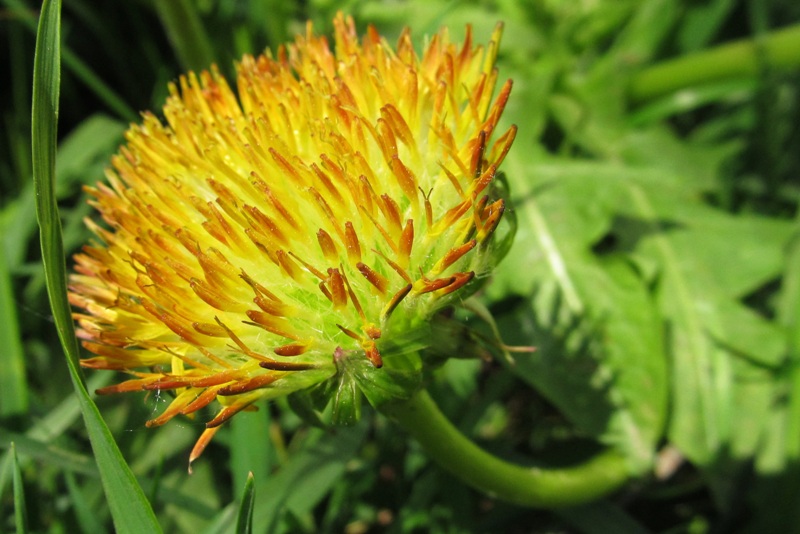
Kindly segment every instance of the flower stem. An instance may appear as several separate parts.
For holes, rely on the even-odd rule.
[[[443,415],[427,392],[423,389],[407,401],[385,405],[382,410],[419,441],[430,457],[446,469],[473,487],[499,499],[523,506],[552,508],[582,504],[602,497],[619,488],[629,477],[623,456],[613,451],[605,451],[579,465],[563,468],[524,467],[507,462],[488,453],[476,445],[465,436]]]
[[[157,0],[154,4],[158,15],[180,62],[185,69],[198,71],[209,67],[215,61],[213,48],[194,5],[190,0]]]
[[[796,24],[760,37],[739,40],[656,64],[639,72],[632,77],[629,88],[629,97],[633,103],[641,103],[678,90],[710,82],[737,77],[755,76],[764,65],[775,68],[800,67],[800,24]]]

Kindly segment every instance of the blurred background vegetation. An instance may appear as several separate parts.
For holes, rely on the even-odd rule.
[[[418,44],[444,24],[458,40],[471,23],[477,42],[487,41],[497,20],[506,22],[498,68],[515,86],[503,121],[519,125],[517,141],[504,165],[518,225],[516,244],[479,300],[492,312],[503,343],[537,346],[537,353],[514,355],[514,365],[495,357],[496,335],[474,312],[459,310],[458,317],[475,332],[462,338],[463,349],[486,358],[452,360],[439,371],[429,388],[451,420],[484,447],[507,458],[569,464],[608,444],[624,452],[636,477],[624,490],[597,503],[553,512],[516,508],[469,489],[428,461],[422,451],[384,417],[368,412],[356,427],[311,430],[281,401],[233,418],[187,477],[187,456],[203,422],[185,419],[148,431],[143,423],[165,404],[157,394],[97,398],[102,413],[166,532],[231,532],[248,471],[256,475],[255,527],[260,532],[783,532],[800,531],[800,79],[799,60],[775,61],[769,35],[800,22],[800,4],[792,0],[593,0],[225,1],[71,0],[63,6],[63,58],[57,178],[65,245],[70,255],[89,239],[81,219],[91,214],[80,187],[99,181],[128,124],[144,109],[160,110],[169,80],[215,61],[228,76],[240,56],[291,40],[311,20],[318,32],[329,33],[337,9],[353,15],[361,31],[371,22],[392,44],[407,25]],[[11,441],[16,443],[30,529],[35,532],[105,532],[112,523],[48,305],[38,243],[31,172],[30,107],[37,1],[2,0],[0,15],[0,263],[0,530],[14,530]],[[744,63],[734,56],[695,56],[699,62],[661,71],[663,65],[742,38],[754,42],[754,65],[715,77],[719,65]],[[89,373],[90,390],[115,380],[111,372]],[[187,26],[199,40],[186,44]]]

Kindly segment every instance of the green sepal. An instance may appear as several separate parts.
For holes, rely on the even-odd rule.
[[[499,224],[491,237],[484,245],[488,249],[485,253],[490,257],[490,264],[492,268],[498,265],[511,249],[517,232],[518,224],[515,210],[513,208],[511,200],[510,184],[504,172],[498,172],[492,182],[491,191],[491,195],[495,198],[502,198],[505,203],[505,208]]]
[[[360,420],[362,398],[354,374],[354,365],[348,363],[359,360],[370,365],[359,350],[355,358],[348,356],[342,349],[338,348],[334,358],[337,368],[337,373],[331,380],[335,381],[336,387],[333,397],[332,416],[332,423],[336,425],[352,426]]]
[[[417,351],[388,354],[384,354],[384,365],[380,368],[376,368],[368,361],[364,359],[353,359],[347,364],[351,375],[372,406],[378,408],[385,403],[391,401],[409,399],[422,385],[422,361]]]

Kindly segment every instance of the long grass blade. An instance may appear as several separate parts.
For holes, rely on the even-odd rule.
[[[94,403],[88,393],[78,361],[79,352],[66,296],[67,288],[61,227],[55,195],[55,159],[60,82],[60,24],[61,4],[59,0],[45,0],[42,5],[38,30],[34,66],[32,129],[33,168],[37,215],[39,221],[41,246],[49,299],[61,343],[65,352],[71,378],[77,394],[116,529],[119,533],[157,532],[161,531],[151,507],[134,476],[127,465]]]
[[[255,487],[253,474],[249,473],[247,478],[241,503],[238,514],[237,521],[236,534],[252,534],[254,502],[255,498]]]
[[[15,525],[17,534],[23,534],[28,532],[27,510],[25,500],[22,475],[15,449],[13,442],[11,447],[13,462],[13,476],[15,519]]]
[[[25,374],[24,355],[20,336],[17,309],[15,304],[12,278],[5,255],[0,255],[0,316],[4,317],[0,325],[0,367],[3,371],[0,375],[0,417],[23,414],[28,410],[28,392]],[[6,226],[0,222],[1,227]]]

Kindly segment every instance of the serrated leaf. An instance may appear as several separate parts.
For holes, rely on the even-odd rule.
[[[666,361],[663,349],[660,318],[644,286],[628,265],[616,261],[594,264],[588,259],[568,270],[576,285],[576,293],[585,307],[585,316],[565,324],[561,310],[544,308],[548,299],[540,294],[533,294],[534,304],[527,314],[515,314],[517,322],[504,321],[503,330],[513,336],[510,341],[537,344],[537,351],[529,355],[518,355],[510,369],[556,404],[581,430],[624,451],[635,470],[647,469],[652,461],[655,444],[662,435],[666,414]]]
[[[490,286],[489,293],[501,297],[509,292],[532,299],[532,307],[504,319],[503,330],[515,344],[537,345],[537,353],[517,357],[512,369],[551,400],[582,430],[606,442],[621,446],[637,469],[645,468],[652,459],[653,449],[663,430],[666,410],[666,360],[661,333],[661,320],[650,295],[646,280],[637,274],[623,257],[599,258],[590,249],[612,226],[614,211],[621,197],[621,189],[606,186],[620,170],[601,166],[574,165],[552,163],[545,173],[537,174],[535,167],[527,182],[518,181],[519,238],[508,259],[495,276],[500,288]],[[578,176],[591,176],[596,180],[597,188],[571,187]]]
[[[643,221],[649,221],[653,226],[636,247],[637,253],[650,258],[660,266],[657,296],[661,310],[670,326],[670,343],[672,351],[673,414],[670,436],[688,457],[699,464],[710,464],[723,449],[731,449],[742,456],[752,455],[758,442],[750,437],[762,435],[764,418],[768,410],[768,383],[762,379],[758,392],[752,389],[757,386],[742,377],[746,370],[736,369],[748,365],[735,351],[743,352],[757,365],[776,365],[780,359],[780,332],[744,308],[732,298],[745,289],[756,287],[775,274],[781,263],[770,249],[786,239],[788,233],[775,230],[781,226],[777,224],[750,224],[745,227],[743,220],[658,192],[630,184],[630,209]],[[727,258],[719,247],[724,243],[731,243]],[[749,426],[749,431],[733,431]]]

